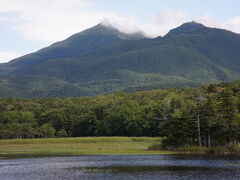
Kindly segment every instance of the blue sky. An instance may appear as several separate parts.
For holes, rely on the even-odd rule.
[[[16,57],[32,52],[49,45],[54,42],[62,40],[73,34],[95,25],[103,21],[107,22],[122,31],[128,33],[133,33],[137,31],[143,31],[149,36],[154,37],[160,35],[165,35],[169,30],[178,26],[185,22],[194,20],[211,27],[215,27],[227,29],[235,32],[240,33],[240,1],[236,0],[146,0],[58,0],[0,0],[0,62],[6,62]]]
[[[205,14],[207,13],[219,19],[223,19],[230,18],[235,16],[239,16],[240,1],[236,0],[123,0],[119,1],[107,0],[95,0],[95,2],[102,8],[110,11],[114,11],[122,15],[129,15],[129,14],[138,16],[141,21],[145,17],[149,17],[149,16],[160,12],[161,10],[168,9],[175,11],[180,11],[188,13],[190,15],[195,16]]]

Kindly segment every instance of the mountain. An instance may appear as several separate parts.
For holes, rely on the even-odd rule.
[[[31,68],[35,66],[45,62],[49,60],[61,58],[62,59],[64,58],[77,57],[104,47],[114,42],[118,42],[124,39],[140,39],[145,37],[139,33],[137,34],[130,34],[130,35],[119,32],[118,30],[110,26],[105,26],[99,23],[99,25],[76,34],[63,41],[55,43],[47,48],[42,49],[37,52],[18,58],[8,63],[12,67],[14,67],[14,73],[18,72],[17,71],[22,73],[27,71]],[[5,74],[4,69],[1,69],[0,75]]]
[[[232,32],[226,30],[214,28],[210,28],[195,22],[190,22],[184,24],[179,27],[172,30],[165,36],[152,39],[146,38],[142,33],[130,34],[122,33],[113,27],[100,24],[94,27],[74,35],[63,41],[54,44],[37,52],[15,59],[7,63],[0,65],[0,96],[41,97],[85,96],[103,94],[119,91],[135,91],[148,89],[189,86],[198,86],[202,84],[212,83],[222,81],[230,81],[240,79],[240,36]]]

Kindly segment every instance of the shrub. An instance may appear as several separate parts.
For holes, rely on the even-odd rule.
[[[206,147],[192,146],[182,146],[184,147],[180,147],[176,149],[178,152],[189,154],[205,154],[207,150],[207,149]]]
[[[43,124],[43,125],[39,127],[39,133],[40,137],[49,138],[50,137],[54,137],[55,132],[55,128],[52,127],[50,123],[45,123],[47,124]]]
[[[67,132],[63,129],[62,129],[58,131],[57,130],[56,135],[58,137],[68,137],[68,136]]]

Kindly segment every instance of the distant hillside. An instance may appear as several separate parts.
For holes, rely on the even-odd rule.
[[[153,39],[148,39],[140,33],[134,34],[125,34],[112,27],[105,26],[100,24],[94,27],[74,35],[63,41],[54,44],[37,52],[15,59],[8,63],[0,65],[0,96],[43,97],[84,96],[103,94],[119,91],[136,91],[141,90],[171,87],[198,86],[202,84],[224,81],[240,80],[240,35],[222,29],[210,28],[195,22],[190,22],[170,31],[166,36]]]

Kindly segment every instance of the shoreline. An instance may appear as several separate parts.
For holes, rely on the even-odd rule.
[[[156,152],[138,153],[127,153],[129,152],[123,153],[103,153],[87,154],[89,153],[83,154],[0,154],[0,160],[16,158],[33,158],[56,157],[63,157],[84,156],[102,156],[119,155],[127,155],[131,156],[138,155],[183,155],[185,154],[180,154],[175,152],[167,151],[158,151],[160,152]]]

